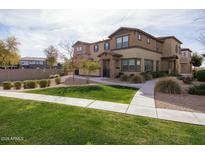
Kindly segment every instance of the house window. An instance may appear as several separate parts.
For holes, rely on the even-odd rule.
[[[150,38],[147,38],[147,44],[150,44]]]
[[[94,45],[94,52],[98,52],[99,48],[99,45],[95,44],[97,45]]]
[[[123,37],[118,37],[116,40],[116,46],[117,48],[121,48],[128,47],[129,43],[129,41],[128,36],[121,36]]]
[[[156,61],[156,71],[159,71],[159,61]]]
[[[153,60],[144,60],[144,70],[145,72],[149,71],[153,71]]]
[[[104,50],[109,50],[110,48],[110,43],[109,42],[105,42],[104,45]]]
[[[142,34],[138,34],[137,37],[138,40],[142,40],[141,35]]]
[[[176,53],[178,53],[178,45],[176,45],[175,48]]]
[[[140,72],[141,70],[141,63],[140,59],[124,59],[120,62],[122,62],[122,71],[125,72]]]
[[[127,59],[123,59],[122,62],[122,71],[124,71],[124,72],[128,71],[128,60]]]

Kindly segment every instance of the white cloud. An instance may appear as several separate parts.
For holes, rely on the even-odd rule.
[[[158,30],[166,30],[175,29],[179,27],[191,24],[196,27],[201,25],[199,24],[193,23],[193,19],[199,16],[199,14],[197,11],[185,10],[98,10],[100,11],[94,10],[0,10],[0,23],[8,27],[10,32],[9,35],[14,35],[18,38],[21,43],[20,49],[22,56],[42,56],[44,55],[42,51],[50,44],[57,45],[59,42],[67,39],[71,41],[81,40],[86,41],[96,41],[104,38],[121,26],[136,27],[144,29],[154,28]]]

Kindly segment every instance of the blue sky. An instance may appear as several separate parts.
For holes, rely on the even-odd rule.
[[[21,56],[44,56],[43,50],[50,45],[57,45],[64,40],[68,40],[71,42],[78,40],[91,42],[104,39],[116,29],[123,26],[139,28],[155,36],[159,36],[174,35],[182,41],[183,43],[182,47],[187,47],[196,52],[203,53],[205,47],[202,46],[197,40],[200,34],[203,33],[203,28],[205,28],[205,21],[194,21],[198,18],[205,17],[205,10],[0,10],[0,39],[3,39],[9,36],[16,36],[21,45],[19,47]]]

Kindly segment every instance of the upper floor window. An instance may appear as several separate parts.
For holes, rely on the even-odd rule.
[[[99,45],[95,44],[97,45],[94,45],[94,52],[98,52],[99,48]]]
[[[105,42],[104,45],[104,50],[109,50],[110,48],[110,43],[109,42]]]
[[[178,53],[178,45],[176,45],[175,48],[176,53]]]
[[[129,43],[129,41],[128,36],[121,36],[123,37],[118,37],[116,40],[116,47],[119,48],[128,47]]]
[[[141,34],[138,34],[137,37],[138,40],[142,40]]]
[[[150,38],[147,38],[147,44],[150,44]]]
[[[77,47],[76,50],[79,51],[77,52],[82,51],[82,47]]]

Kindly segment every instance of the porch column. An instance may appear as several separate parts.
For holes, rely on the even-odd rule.
[[[141,72],[144,72],[144,59],[142,57],[141,62]]]

